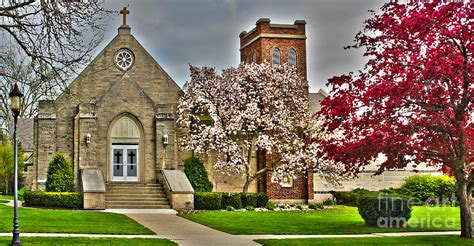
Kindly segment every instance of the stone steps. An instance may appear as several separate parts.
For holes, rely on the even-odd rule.
[[[146,208],[165,209],[170,208],[169,202],[166,195],[164,190],[161,184],[150,184],[128,183],[111,183],[106,185],[107,191],[105,196],[106,204],[106,208],[121,208],[125,209],[142,208]]]

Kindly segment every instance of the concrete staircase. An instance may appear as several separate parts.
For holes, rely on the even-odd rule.
[[[105,196],[106,208],[136,209],[140,208],[147,209],[169,209],[170,205],[163,188],[161,184],[149,184],[127,183],[110,183],[106,185],[106,194]]]

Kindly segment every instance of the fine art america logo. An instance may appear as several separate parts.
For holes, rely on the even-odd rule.
[[[425,202],[417,198],[412,198],[407,200],[400,197],[387,196],[381,193],[378,197],[378,210],[382,213],[392,209],[396,206],[395,203],[399,204],[397,207],[402,211],[407,210],[411,212],[414,206],[420,206],[420,209],[425,209],[428,213],[426,217],[418,218],[406,218],[402,216],[380,217],[377,220],[377,226],[383,228],[405,227],[418,228],[424,228],[428,227],[433,228],[450,228],[455,229],[456,225],[455,217],[446,217],[440,216],[440,210],[445,211],[450,211],[454,213],[456,210],[457,199],[454,195],[448,198],[445,197],[441,198],[428,198]]]

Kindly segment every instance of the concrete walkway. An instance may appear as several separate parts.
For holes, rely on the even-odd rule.
[[[139,223],[152,230],[160,237],[169,239],[183,246],[193,245],[194,246],[229,245],[260,245],[252,241],[255,238],[244,235],[233,235],[218,231],[214,229],[207,227],[172,214],[148,214],[131,213],[125,214]]]

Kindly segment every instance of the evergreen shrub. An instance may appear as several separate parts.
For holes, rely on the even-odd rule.
[[[213,186],[209,179],[205,168],[203,162],[196,157],[192,156],[184,161],[184,171],[186,175],[192,186],[196,192],[212,192]]]
[[[49,164],[47,174],[46,187],[46,191],[51,192],[72,192],[74,188],[74,180],[73,171],[70,163],[66,158],[65,154],[61,153],[57,153]]]
[[[406,223],[410,218],[412,209],[407,198],[403,197],[378,196],[376,197],[366,197],[361,199],[359,203],[358,208],[359,213],[364,220],[367,226],[371,226],[385,228],[395,228],[404,227]]]

